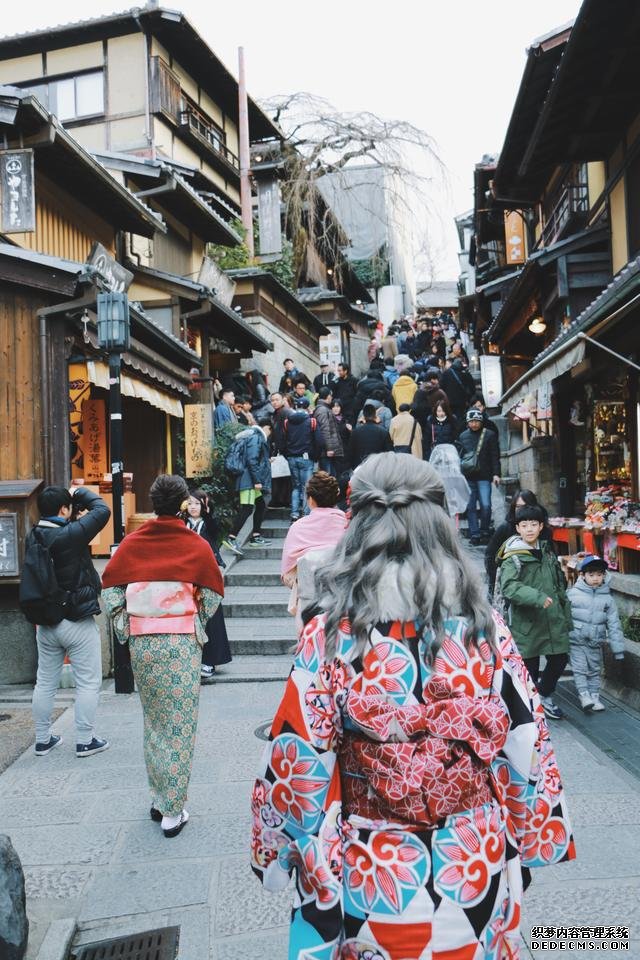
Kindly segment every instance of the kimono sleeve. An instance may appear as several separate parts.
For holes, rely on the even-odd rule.
[[[340,783],[336,753],[341,734],[339,692],[345,688],[347,668],[337,659],[328,664],[324,658],[324,617],[316,617],[305,626],[301,634],[290,675],[271,727],[270,741],[263,756],[263,769],[254,786],[252,798],[253,820],[251,866],[268,890],[277,891],[287,886],[293,867],[310,857],[324,864],[325,882],[332,881],[336,826],[340,805]]]
[[[526,867],[538,867],[575,859],[575,850],[562,782],[539,695],[508,630],[501,618],[496,617],[498,637],[501,656],[500,693],[510,718],[509,731],[503,748],[491,765],[493,785],[506,814],[511,843],[518,849],[522,865]]]
[[[126,595],[124,586],[115,586],[113,587],[103,588],[101,595],[102,600],[106,609],[107,616],[110,618],[115,636],[120,643],[125,643],[130,639],[129,626],[129,619],[126,609]]]

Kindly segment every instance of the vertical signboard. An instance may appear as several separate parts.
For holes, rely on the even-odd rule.
[[[190,478],[209,475],[211,468],[212,446],[212,412],[210,404],[188,404],[184,407],[185,449],[185,475]]]
[[[504,216],[506,259],[507,265],[514,265],[524,263],[525,259],[525,226],[523,216],[520,211],[507,211]]]
[[[17,513],[0,513],[0,577],[15,577],[19,575],[18,548]]]
[[[87,483],[94,483],[102,481],[107,469],[106,414],[105,400],[100,399],[86,399],[82,406],[82,439],[81,443],[83,452],[84,478]]]
[[[29,149],[0,150],[0,232],[7,234],[29,232],[35,232],[36,226],[34,168],[33,150]]]
[[[480,356],[480,367],[482,391],[487,407],[492,408],[498,406],[503,392],[503,383],[501,361],[500,356],[484,354]]]
[[[261,255],[280,254],[282,250],[281,209],[281,200],[279,182],[276,178],[269,180],[258,180],[257,185],[259,232],[259,247]]]

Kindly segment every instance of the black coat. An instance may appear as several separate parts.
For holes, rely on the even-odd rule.
[[[110,515],[109,507],[101,497],[84,487],[79,487],[73,495],[74,506],[90,511],[79,519],[60,524],[41,520],[38,527],[45,541],[49,546],[59,585],[71,594],[66,616],[67,620],[78,621],[100,613],[98,598],[101,592],[100,578],[92,562],[89,544],[108,522]]]
[[[376,424],[368,421],[352,430],[350,449],[350,460],[352,469],[356,468],[370,455],[392,450],[393,446],[388,431]]]
[[[439,421],[434,415],[430,415],[427,419],[426,429],[423,433],[423,447],[425,460],[429,458],[434,447],[440,444],[455,444],[459,433],[458,421],[454,416],[443,421]]]
[[[317,374],[313,381],[314,390],[317,394],[324,385],[333,388],[336,381],[336,377],[332,372],[323,373]]]
[[[358,384],[356,378],[349,374],[345,379],[338,378],[334,384],[332,390],[334,400],[340,400],[343,414],[348,421],[353,423],[359,411],[355,407],[355,399],[358,389]]]
[[[484,436],[482,447],[480,451],[478,465],[479,469],[478,474],[470,479],[477,480],[490,480],[495,476],[501,476],[500,455],[497,435],[490,430],[484,428],[475,432],[468,428],[460,434],[456,445],[461,456],[475,450],[480,441],[480,437]]]
[[[375,391],[381,391],[385,395],[381,402],[395,413],[395,405],[393,401],[391,392],[386,385],[381,372],[375,371],[375,373],[369,373],[359,381],[355,401],[355,411],[357,416],[364,406],[367,400],[372,399]]]
[[[442,377],[441,383],[441,387],[446,393],[452,408],[457,414],[466,411],[468,404],[475,395],[476,388],[474,379],[467,369],[461,368],[456,368],[452,366],[445,371]]]
[[[220,604],[214,614],[207,623],[205,629],[207,640],[202,649],[202,664],[209,666],[216,666],[228,663],[232,660],[231,652],[226,629],[222,604]],[[198,532],[210,545],[217,561],[221,562],[217,541],[219,534],[219,525],[213,516],[209,514],[202,519],[204,521]]]

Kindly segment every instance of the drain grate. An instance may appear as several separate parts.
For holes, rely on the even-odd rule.
[[[0,721],[5,721],[11,719],[12,714],[4,713],[0,713]]]
[[[176,960],[178,952],[180,926],[173,926],[83,945],[72,952],[72,960]]]

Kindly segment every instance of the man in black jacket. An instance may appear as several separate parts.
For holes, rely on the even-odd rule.
[[[357,426],[352,433],[350,449],[351,466],[354,470],[369,456],[375,453],[386,452],[392,450],[392,443],[388,432],[378,424],[376,408],[370,404],[365,404],[363,414],[365,422],[361,426]]]
[[[318,394],[322,387],[333,387],[336,379],[335,375],[330,370],[329,364],[325,362],[320,362],[320,373],[315,376],[313,383],[315,393]]]
[[[356,378],[351,375],[349,366],[345,363],[340,363],[337,368],[338,378],[332,388],[333,399],[340,401],[342,408],[343,415],[347,421],[352,424],[354,423],[359,411],[355,408],[355,400],[358,388],[358,384]]]
[[[38,655],[37,679],[32,702],[32,709],[36,733],[35,753],[39,756],[45,755],[62,742],[62,737],[51,734],[51,719],[54,701],[65,656],[69,659],[76,686],[75,716],[76,730],[76,755],[82,759],[109,748],[108,741],[94,736],[94,722],[102,680],[101,645],[99,631],[94,618],[99,612],[100,578],[92,562],[89,544],[109,521],[110,511],[103,499],[85,487],[80,487],[71,495],[65,487],[48,486],[38,496],[39,522],[36,529],[49,549],[53,562],[59,587],[70,592],[66,617],[54,626],[38,626],[36,632]]]
[[[319,455],[317,420],[309,415],[309,401],[305,396],[295,400],[295,408],[284,423],[285,443],[284,453],[288,461],[291,477],[291,518],[292,522],[309,512],[306,499],[306,485],[314,470],[314,464]]]
[[[491,483],[498,485],[501,473],[500,462],[500,453],[497,434],[483,426],[483,413],[472,407],[466,414],[467,429],[460,434],[457,445],[461,458],[461,466],[470,488],[470,496],[467,508],[470,542],[475,546],[488,543],[491,518]],[[465,455],[469,458],[476,453],[476,468],[470,472],[465,471],[464,464]],[[478,522],[477,503],[480,502],[480,522]]]
[[[475,394],[476,389],[475,382],[466,365],[461,359],[455,359],[450,367],[444,372],[441,382],[441,387],[447,395],[453,413],[459,421],[463,421],[468,406]]]

